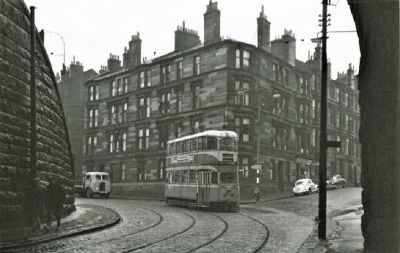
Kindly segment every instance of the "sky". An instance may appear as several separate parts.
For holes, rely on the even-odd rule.
[[[185,21],[187,28],[197,30],[202,41],[204,32],[203,17],[209,0],[25,0],[27,6],[36,6],[36,25],[39,30],[45,29],[45,45],[55,72],[59,72],[63,62],[65,48],[65,62],[67,66],[72,62],[74,55],[76,61],[82,62],[85,70],[92,69],[98,71],[101,65],[105,65],[110,54],[119,55],[122,62],[122,54],[132,35],[139,32],[142,40],[142,57],[153,58],[155,51],[158,56],[174,51],[174,30]],[[296,38],[296,58],[303,61],[308,60],[308,55],[313,53],[315,46],[311,41],[321,30],[319,19],[322,12],[321,0],[218,0],[218,7],[221,12],[221,36],[227,37],[255,45],[257,44],[257,25],[256,20],[264,4],[264,12],[271,24],[271,40],[281,36],[285,29],[292,30]],[[360,55],[357,36],[355,32],[333,32],[328,34],[327,50],[328,58],[332,64],[332,77],[336,79],[336,73],[346,71],[350,62],[358,72],[359,59]],[[328,8],[331,20],[327,31],[355,31],[354,23],[346,0],[331,0],[331,4]]]

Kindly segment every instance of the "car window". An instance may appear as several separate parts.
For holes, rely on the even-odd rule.
[[[90,180],[90,175],[86,175],[86,180]]]
[[[102,175],[102,179],[105,180],[109,180],[109,176],[107,175]]]
[[[97,180],[101,180],[101,176],[100,175],[96,175],[95,178]]]
[[[305,182],[303,181],[298,181],[294,184],[297,185],[301,185]]]

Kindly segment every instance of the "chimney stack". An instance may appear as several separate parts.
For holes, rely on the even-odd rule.
[[[260,48],[266,51],[271,52],[270,37],[270,23],[264,13],[264,7],[262,4],[262,11],[261,9],[260,15],[257,19],[258,42],[258,48]]]
[[[119,60],[119,56],[111,54],[107,62],[107,66],[109,71],[111,72],[115,72],[121,69],[121,61]]]
[[[187,49],[191,48],[200,44],[201,42],[199,37],[197,31],[189,29],[185,27],[185,21],[183,21],[182,27],[178,26],[176,31],[175,32],[175,51],[183,51]]]
[[[129,49],[125,48],[125,51],[123,55],[123,67],[127,69],[133,69],[139,65],[141,64],[141,41],[139,32],[138,31],[136,35],[132,35],[131,41],[129,43]]]
[[[102,66],[100,66],[99,75],[102,75],[108,72],[107,66],[100,65]]]
[[[208,44],[213,43],[220,41],[220,11],[218,10],[218,6],[217,2],[213,3],[212,0],[210,0],[209,5],[207,5],[207,9],[205,14],[204,15],[204,44]]]
[[[294,66],[295,66],[296,54],[296,40],[294,35],[291,30],[286,30],[285,28],[283,36],[282,37],[271,42],[271,50],[274,55],[284,60],[290,64]]]

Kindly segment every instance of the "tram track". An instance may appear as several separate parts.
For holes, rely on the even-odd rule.
[[[213,216],[222,221],[224,225],[224,229],[215,237],[213,239],[206,242],[190,250],[185,252],[186,253],[194,252],[195,251],[208,245],[212,243],[224,235],[228,229],[229,225],[224,219],[217,215],[213,214],[210,214]]]
[[[254,253],[259,253],[263,247],[267,244],[270,234],[270,233],[267,226],[264,223],[257,219],[241,212],[238,213],[238,214],[246,217],[260,224],[266,230],[266,234],[264,239],[262,243],[252,252]]]
[[[143,249],[161,242],[165,241],[169,239],[177,236],[184,233],[189,230],[195,226],[197,222],[195,218],[190,214],[186,212],[177,210],[176,211],[184,214],[190,217],[192,221],[190,225],[186,228],[178,232],[176,232],[171,235],[156,241],[151,242],[144,245],[120,252],[123,253],[134,252],[138,250]]]
[[[133,232],[123,234],[117,237],[110,238],[105,240],[101,241],[101,244],[104,244],[109,243],[116,240],[116,239],[120,239],[126,237],[131,236],[135,234],[141,233],[145,231],[153,228],[159,225],[163,222],[164,219],[161,213],[158,212],[151,209],[145,208],[141,208],[142,210],[146,210],[151,212],[155,214],[158,218],[158,219],[155,223],[151,225],[138,230]],[[71,249],[71,248],[66,251],[60,251],[63,252],[71,252],[71,250],[75,250],[82,248],[82,245],[78,246],[80,247],[73,248]],[[86,246],[90,245],[91,244],[87,244]]]

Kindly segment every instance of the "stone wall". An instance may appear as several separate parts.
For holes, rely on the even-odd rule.
[[[361,227],[364,238],[364,252],[400,252],[400,195],[399,191],[400,183],[399,165],[400,137],[399,133],[400,117],[400,97],[399,36],[400,26],[399,11],[399,1],[353,0],[348,0],[358,33],[361,56],[360,62],[359,81],[360,98],[359,103],[361,110],[360,141],[362,145],[362,167],[361,184],[363,189],[362,194],[362,201],[364,209]]]
[[[0,133],[0,226],[8,225],[15,226],[24,214],[23,210],[25,201],[26,186],[31,179],[29,166],[30,142],[30,37],[30,26],[29,11],[22,0],[0,0]],[[36,69],[37,133],[37,174],[45,185],[48,180],[49,176],[57,177],[64,188],[67,195],[65,206],[65,211],[70,211],[74,209],[73,185],[71,180],[73,168],[71,158],[71,153],[64,115],[50,62],[38,33],[36,30]]]

